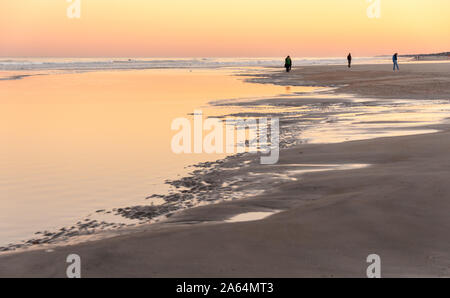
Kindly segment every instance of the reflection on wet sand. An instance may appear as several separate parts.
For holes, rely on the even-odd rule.
[[[82,73],[63,71],[1,71],[0,77],[22,76],[20,80],[4,80],[0,82],[0,135],[2,140],[8,140],[0,149],[0,191],[0,246],[33,237],[35,232],[57,231],[64,226],[73,226],[98,228],[102,222],[117,224],[112,226],[134,224],[112,213],[102,215],[95,210],[107,210],[139,204],[158,205],[161,201],[144,199],[154,193],[167,193],[170,187],[164,183],[166,179],[175,179],[187,174],[191,169],[185,169],[188,165],[224,158],[226,154],[195,154],[175,155],[169,147],[173,132],[170,125],[174,118],[185,117],[195,109],[205,107],[210,100],[245,97],[254,98],[279,95],[285,92],[284,86],[251,84],[231,75],[235,70],[156,70],[104,71]],[[299,87],[292,90],[300,91],[306,88]]]

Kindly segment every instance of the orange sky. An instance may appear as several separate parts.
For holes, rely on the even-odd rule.
[[[21,56],[96,57],[221,57],[238,56],[245,57],[294,55],[299,56],[339,56],[350,51],[355,55],[366,56],[396,52],[406,53],[450,51],[450,0],[381,0],[381,19],[369,19],[366,13],[367,0],[81,0],[81,19],[68,19],[66,9],[70,4],[65,0],[0,0],[0,56],[12,57]]]

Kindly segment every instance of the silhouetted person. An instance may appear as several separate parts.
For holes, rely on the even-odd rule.
[[[348,63],[348,68],[351,68],[352,57],[350,52],[347,57]]]
[[[398,53],[395,53],[393,56],[393,70],[395,71],[397,67],[397,70],[399,70],[398,59]]]
[[[285,64],[286,72],[290,72],[290,71],[292,67],[292,58],[291,60],[290,56],[287,56],[285,60]]]

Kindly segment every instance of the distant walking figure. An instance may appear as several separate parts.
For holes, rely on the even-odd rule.
[[[352,57],[350,52],[347,57],[348,63],[348,68],[351,68]]]
[[[290,56],[287,56],[285,60],[285,64],[286,72],[290,72],[290,71],[292,67],[292,58],[291,60]]]
[[[397,67],[397,70],[399,70],[398,59],[398,53],[395,53],[393,56],[393,70],[395,71]]]

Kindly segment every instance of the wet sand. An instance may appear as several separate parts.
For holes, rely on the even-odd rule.
[[[57,248],[50,252],[39,250],[0,256],[0,277],[65,277],[67,254],[77,253],[82,257],[82,277],[361,277],[365,277],[367,256],[374,253],[380,255],[382,262],[382,276],[389,277],[450,276],[450,241],[448,234],[450,227],[450,184],[450,125],[443,124],[432,127],[441,131],[433,134],[373,139],[333,144],[305,144],[283,149],[277,166],[260,166],[258,157],[245,155],[227,159],[196,175],[199,181],[211,181],[204,196],[225,191],[255,196],[250,198],[194,208],[175,214],[164,224],[149,225],[118,237]],[[295,85],[337,86],[337,91],[371,97],[390,98],[449,99],[450,64],[401,65],[402,72],[393,74],[390,65],[356,66],[351,70],[341,66],[323,66],[299,68],[288,74],[276,72],[256,78],[259,82]],[[256,221],[223,222],[243,213],[261,214],[274,211],[274,215]],[[328,171],[315,171],[317,165],[328,165]],[[184,181],[195,188],[196,182]]]
[[[320,66],[300,67],[295,69],[289,74],[279,72],[271,74],[264,74],[256,78],[249,80],[254,82],[287,85],[294,86],[298,85],[315,86],[333,86],[338,87],[336,92],[343,93],[349,93],[369,97],[396,99],[402,98],[413,99],[450,99],[450,62],[436,63],[410,63],[402,64],[400,60],[400,71],[393,72],[392,65],[379,64],[373,65],[353,65],[351,69],[340,66]]]

